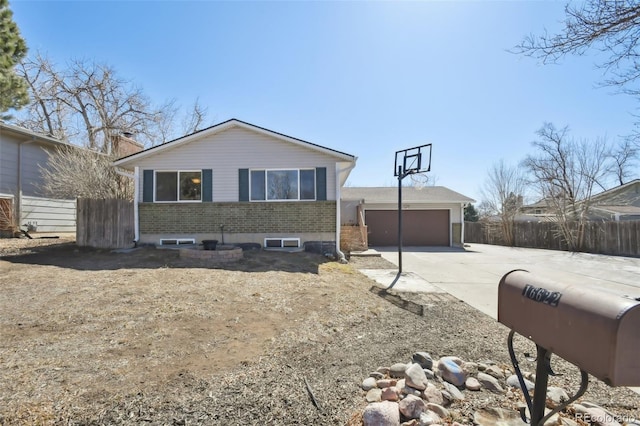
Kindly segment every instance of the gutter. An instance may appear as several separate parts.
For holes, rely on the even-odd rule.
[[[17,188],[15,212],[16,214],[15,218],[19,230],[21,229],[22,215],[23,193],[22,164],[23,150],[23,146],[31,143],[35,142],[35,137],[31,137],[33,139],[20,141],[18,147],[17,170]]]

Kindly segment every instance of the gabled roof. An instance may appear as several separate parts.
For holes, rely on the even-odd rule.
[[[420,188],[410,187],[402,187],[402,193],[403,203],[471,203],[475,200],[442,186],[425,186]],[[344,187],[341,191],[341,198],[347,200],[364,200],[366,204],[387,203],[397,203],[398,199],[398,187]]]
[[[626,205],[628,202],[631,203],[637,200],[640,196],[639,194],[635,193],[628,197],[623,196],[621,200],[619,195],[636,185],[640,183],[640,179],[636,179],[627,183],[593,195],[590,200],[592,205],[607,204]],[[613,199],[617,202],[612,203]]]
[[[19,126],[8,124],[0,121],[0,133],[6,133],[14,135],[21,139],[27,140],[31,140],[36,141],[43,144],[57,147],[61,145],[70,145],[66,142],[61,140],[47,135],[41,134]]]
[[[276,138],[280,140],[298,145],[324,153],[338,158],[345,161],[355,162],[356,157],[352,155],[325,147],[264,128],[236,119],[231,119],[196,132],[150,148],[134,154],[121,158],[114,162],[114,165],[119,166],[154,155],[167,149],[171,149],[205,137],[209,137],[232,128],[240,128]]]

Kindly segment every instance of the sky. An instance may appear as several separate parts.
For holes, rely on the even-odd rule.
[[[431,180],[480,202],[488,169],[499,160],[515,165],[534,150],[531,144],[543,123],[552,122],[558,127],[569,126],[572,137],[593,139],[604,136],[613,142],[633,131],[638,101],[599,85],[604,72],[596,67],[597,51],[581,57],[569,57],[555,65],[542,65],[534,59],[509,52],[526,35],[558,30],[564,17],[564,3],[552,1],[443,1],[439,2],[365,1],[54,1],[9,0],[16,21],[31,53],[44,53],[58,64],[80,58],[110,64],[121,77],[134,81],[157,104],[172,99],[186,108],[198,98],[213,124],[234,118],[359,157],[348,181],[348,186],[396,186],[397,180],[393,175],[395,151],[432,143]]]

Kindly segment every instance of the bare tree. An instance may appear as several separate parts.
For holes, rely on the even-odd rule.
[[[64,146],[50,153],[46,167],[40,167],[44,182],[42,188],[45,195],[54,196],[60,198],[74,198],[78,197],[104,199],[116,198],[133,200],[133,180],[129,177],[119,174],[117,169],[112,166],[115,156],[73,146]]]
[[[522,207],[525,194],[526,184],[526,179],[520,167],[507,165],[504,160],[500,160],[489,169],[487,177],[481,190],[483,201],[480,205],[484,215],[491,214],[498,217],[501,231],[506,245],[515,245],[514,226],[516,216]]]
[[[610,175],[612,169],[610,164],[611,154],[604,139],[589,140],[576,140],[568,137],[568,128],[556,129],[552,123],[545,123],[537,133],[539,139],[532,143],[537,152],[526,157],[523,163],[533,177],[532,183],[537,186],[539,192],[551,207],[555,215],[560,232],[571,250],[579,250],[583,243],[584,228],[587,221],[593,193],[596,188],[605,189],[604,183]]]
[[[17,124],[36,131],[55,136],[81,146],[107,154],[112,154],[114,138],[124,132],[134,133],[139,142],[150,145],[162,142],[158,137],[164,116],[162,112],[165,106],[153,106],[142,90],[127,80],[120,78],[111,66],[84,60],[71,61],[65,69],[59,69],[47,58],[37,54],[33,59],[24,60],[19,70],[30,86],[33,100],[23,118],[18,120]]]
[[[206,124],[208,112],[208,108],[201,105],[198,97],[192,105],[183,118],[182,123],[182,134],[190,134],[200,130],[207,126]]]
[[[609,56],[597,65],[605,70],[608,77],[604,84],[618,86],[623,91],[640,96],[640,89],[633,86],[640,76],[640,4],[637,0],[619,1],[588,0],[584,2],[568,3],[565,7],[564,27],[558,34],[550,34],[546,31],[541,36],[529,35],[513,51],[540,59],[544,63],[555,63],[567,55],[582,55],[591,49],[596,49]]]
[[[619,185],[623,185],[636,174],[635,172],[637,164],[638,156],[640,152],[638,145],[630,140],[628,137],[619,141],[616,147],[611,152],[611,157],[613,172]]]

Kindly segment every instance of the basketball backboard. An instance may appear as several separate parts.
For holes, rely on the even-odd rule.
[[[403,177],[412,174],[428,172],[430,171],[431,161],[431,154],[432,144],[426,144],[424,145],[395,152],[394,176],[399,177],[397,176]]]

